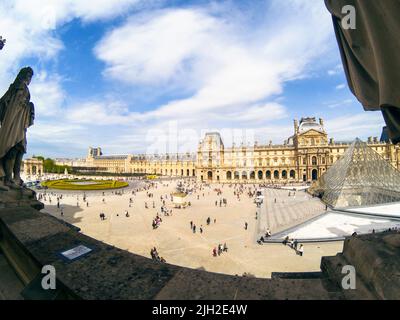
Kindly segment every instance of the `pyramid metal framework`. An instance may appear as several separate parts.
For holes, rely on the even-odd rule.
[[[310,192],[321,197],[325,203],[334,208],[339,208],[363,206],[367,206],[400,201],[400,172],[387,161],[365,143],[358,139],[356,139],[341,158],[310,188]]]

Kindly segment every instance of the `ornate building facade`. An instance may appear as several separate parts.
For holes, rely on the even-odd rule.
[[[296,183],[311,182],[323,175],[345,152],[351,143],[336,143],[333,139],[329,139],[322,118],[318,121],[314,118],[302,118],[300,122],[294,119],[294,134],[281,145],[260,145],[256,143],[252,146],[234,146],[226,149],[219,132],[207,133],[205,137],[199,144],[197,154],[138,155],[102,156],[100,148],[90,149],[86,163],[88,167],[95,167],[99,170],[117,173],[140,173],[179,177],[196,177],[198,181],[229,183]],[[368,145],[396,168],[400,169],[400,147],[371,137],[367,140]]]

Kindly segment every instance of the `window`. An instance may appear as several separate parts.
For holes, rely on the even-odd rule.
[[[313,156],[315,157],[312,157],[312,165],[317,165],[317,157]]]

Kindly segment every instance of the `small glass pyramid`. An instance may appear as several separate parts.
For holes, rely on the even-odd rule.
[[[334,208],[340,208],[375,205],[400,201],[400,172],[365,143],[357,138],[342,157],[337,161],[333,165],[310,189],[310,193],[319,196],[328,205]]]

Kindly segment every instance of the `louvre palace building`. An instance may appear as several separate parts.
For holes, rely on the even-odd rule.
[[[199,143],[197,153],[153,155],[132,155],[110,156],[102,155],[101,148],[89,148],[88,157],[78,165],[90,168],[95,168],[97,172],[126,173],[133,173],[177,177],[192,177],[200,181],[216,183],[242,183],[283,184],[311,182],[323,175],[345,152],[352,143],[336,143],[333,138],[328,138],[322,118],[318,121],[314,118],[302,118],[299,122],[294,119],[294,133],[281,145],[268,144],[264,145],[255,144],[251,146],[239,145],[226,148],[218,131],[207,133]],[[391,164],[395,169],[400,169],[400,147],[392,144],[383,135],[381,139],[370,137],[367,142],[368,146]],[[58,164],[69,165],[67,161]]]

